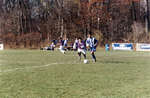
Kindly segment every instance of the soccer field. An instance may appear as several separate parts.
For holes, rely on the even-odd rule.
[[[90,58],[91,58],[88,53],[89,64],[83,64],[83,62],[79,62],[78,59],[77,53],[73,52],[69,52],[65,55],[57,51],[56,52],[33,50],[6,50],[4,51],[0,51],[0,98],[150,98],[150,52],[125,52],[117,51],[105,52],[101,50],[96,52],[97,60],[99,60],[95,63],[92,62]]]

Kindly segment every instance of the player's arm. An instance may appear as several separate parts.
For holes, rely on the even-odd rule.
[[[81,49],[85,49],[85,47],[83,43],[81,46]]]
[[[89,40],[87,38],[86,43],[86,47],[89,48],[90,44]]]
[[[94,42],[94,47],[97,47],[98,43],[98,40],[95,39]]]

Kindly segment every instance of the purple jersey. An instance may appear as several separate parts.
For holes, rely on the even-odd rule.
[[[56,47],[55,46],[53,42],[50,46],[52,48]]]
[[[78,43],[78,49],[85,49],[85,47],[84,43]]]

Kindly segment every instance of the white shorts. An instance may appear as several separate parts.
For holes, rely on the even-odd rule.
[[[77,49],[76,44],[74,42],[73,49]]]
[[[61,51],[59,52],[65,53],[64,47],[62,46],[60,46],[59,50]]]
[[[78,49],[78,53],[81,53],[86,54],[86,53],[85,49]]]
[[[64,46],[60,46],[59,50],[60,48],[60,50],[64,50]]]

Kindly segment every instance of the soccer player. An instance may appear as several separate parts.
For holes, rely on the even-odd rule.
[[[74,51],[77,51],[78,47],[78,38],[76,38],[73,46]]]
[[[50,50],[54,51],[55,45],[53,41],[52,44],[50,46]]]
[[[59,47],[60,53],[61,51],[64,55],[65,54],[64,43],[64,41],[61,37],[60,39],[60,49]]]
[[[64,40],[64,47],[66,47],[67,49],[68,38],[65,37]]]
[[[84,60],[86,60],[86,51],[84,43],[82,42],[82,38],[79,38],[78,41],[78,52],[80,62],[81,60],[81,53],[84,57]]]
[[[98,41],[93,37],[92,38],[91,34],[88,34],[87,40],[86,41],[86,45],[88,49],[89,47],[93,61],[96,62],[96,58],[95,54]]]

